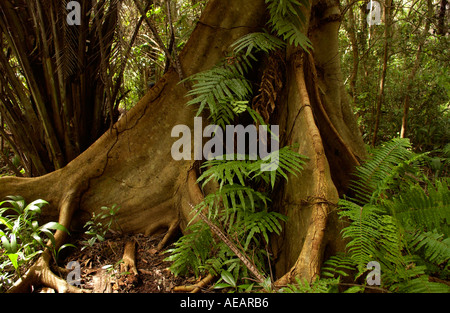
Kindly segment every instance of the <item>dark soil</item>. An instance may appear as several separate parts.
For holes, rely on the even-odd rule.
[[[80,264],[81,270],[81,288],[96,292],[129,293],[172,293],[175,286],[192,285],[199,281],[194,278],[175,277],[171,272],[169,268],[172,263],[164,260],[170,255],[164,251],[157,251],[156,247],[163,236],[153,236],[151,237],[140,234],[131,236],[115,235],[108,238],[102,242],[96,242],[92,247],[87,246],[82,250],[83,242],[86,238],[81,237],[73,243],[78,249],[66,248],[68,255],[60,262],[60,266],[66,267],[70,261],[76,261]],[[125,243],[130,240],[136,240],[136,267],[138,271],[137,277],[131,273],[122,271],[121,267]]]

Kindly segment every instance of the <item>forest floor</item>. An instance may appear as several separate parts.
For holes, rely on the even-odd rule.
[[[67,248],[67,256],[62,260],[60,265],[65,267],[70,261],[77,261],[80,265],[81,273],[81,288],[96,293],[171,293],[176,286],[192,285],[197,283],[201,279],[178,277],[174,276],[169,268],[172,263],[164,260],[170,255],[165,250],[157,251],[156,248],[163,236],[145,236],[141,234],[128,236],[118,235],[113,235],[101,242],[97,242],[91,246],[87,245],[82,251],[84,235],[72,242],[78,249]],[[136,241],[135,258],[138,275],[135,275],[130,272],[123,269],[123,256],[125,244],[129,241]]]

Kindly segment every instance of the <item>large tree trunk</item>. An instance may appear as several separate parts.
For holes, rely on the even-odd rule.
[[[299,153],[307,155],[310,159],[307,166],[298,177],[290,177],[288,183],[284,186],[279,204],[280,211],[289,217],[284,233],[278,240],[276,271],[279,278],[278,285],[292,281],[298,275],[311,281],[318,276],[325,249],[331,254],[343,248],[339,233],[340,228],[334,211],[339,195],[346,191],[352,170],[365,155],[364,145],[360,135],[345,92],[341,72],[338,45],[338,32],[340,21],[339,5],[337,1],[316,1],[311,10],[308,32],[314,48],[313,55],[308,55],[300,51],[292,51],[288,55],[286,97],[281,109],[280,129],[288,130],[289,143],[299,143]]]
[[[51,204],[45,212],[45,219],[57,220],[67,227],[78,228],[90,217],[92,212],[105,205],[119,204],[121,208],[117,215],[117,220],[123,232],[143,232],[148,234],[175,229],[178,224],[184,230],[191,209],[190,204],[198,204],[203,196],[197,185],[194,161],[174,161],[171,155],[171,146],[176,139],[170,136],[172,127],[183,124],[193,128],[195,108],[185,106],[187,89],[179,81],[177,71],[171,70],[155,85],[133,109],[86,151],[62,169],[39,178],[0,178],[0,198],[13,194],[22,195],[29,201],[39,198],[47,199]],[[311,280],[318,275],[325,248],[337,249],[333,238],[338,238],[339,228],[331,212],[337,201],[339,193],[345,192],[351,170],[365,154],[363,145],[345,93],[340,71],[337,34],[340,15],[338,1],[315,1],[307,16],[311,16],[307,29],[315,50],[311,56],[296,49],[288,49],[286,81],[283,99],[279,105],[279,123],[287,143],[299,143],[298,153],[311,157],[308,166],[299,177],[292,177],[279,193],[279,211],[289,216],[283,235],[275,241],[274,250],[277,257],[276,274],[281,284],[292,280],[296,274]],[[231,43],[247,33],[259,30],[266,24],[265,0],[210,0],[200,21],[180,56],[183,72],[188,76],[211,67],[224,57]],[[57,233],[58,244],[62,243],[64,235]]]

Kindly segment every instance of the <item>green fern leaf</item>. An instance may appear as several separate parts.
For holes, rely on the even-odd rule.
[[[287,0],[283,1],[267,0],[268,8],[270,15],[269,23],[275,32],[286,41],[293,45],[302,47],[305,51],[309,51],[312,47],[311,43],[304,33],[300,30],[306,19],[302,11],[302,7],[309,6],[309,2],[307,1]]]
[[[412,157],[412,153],[409,150],[411,146],[408,139],[404,139],[396,138],[373,152],[373,157],[361,166],[356,169],[355,176],[359,179],[352,182],[350,187],[355,193],[355,199],[359,204],[371,203],[374,193],[378,190],[379,184],[392,174],[395,168],[400,164],[408,160]]]
[[[215,115],[219,105],[223,102],[225,98],[232,98],[241,101],[247,100],[250,96],[252,92],[251,84],[238,70],[230,70],[230,68],[215,67],[210,70],[190,76],[187,80],[196,82],[186,96],[192,97],[194,98],[187,102],[187,105],[192,105],[197,104],[199,107],[197,114],[198,117],[207,105],[211,113]]]
[[[280,49],[284,47],[285,43],[276,37],[269,34],[265,32],[261,33],[251,33],[242,37],[232,44],[233,49],[235,54],[245,53],[243,54],[247,56],[261,51],[267,53]]]

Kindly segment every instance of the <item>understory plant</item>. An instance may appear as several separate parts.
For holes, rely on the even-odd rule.
[[[351,278],[362,285],[366,285],[365,276],[368,272],[367,263],[374,261],[380,263],[381,279],[381,286],[373,286],[391,292],[450,292],[448,281],[450,277],[449,265],[450,253],[450,196],[449,185],[450,181],[448,177],[428,177],[423,170],[423,161],[427,154],[416,154],[412,152],[409,140],[397,138],[374,150],[371,159],[356,169],[356,180],[351,184],[352,195],[340,200],[339,204],[341,208],[339,215],[348,224],[342,231],[343,238],[348,240],[346,253],[331,257],[325,264],[322,277]]]
[[[62,225],[56,222],[49,222],[41,226],[39,224],[39,218],[42,207],[48,204],[45,200],[39,199],[27,204],[21,196],[9,196],[7,200],[0,202],[0,237],[1,241],[0,250],[0,292],[4,292],[18,279],[23,275],[36,258],[48,248],[51,253],[56,263],[60,251],[65,248],[74,245],[68,244],[63,245],[56,250],[54,232],[52,231],[59,230],[69,233],[67,229]]]
[[[113,224],[116,223],[116,215],[120,208],[117,204],[113,204],[110,208],[105,206],[101,207],[101,211],[97,215],[94,211],[90,220],[85,223],[84,228],[86,229],[85,233],[90,238],[82,242],[83,246],[80,250],[84,250],[87,247],[91,247],[98,241],[103,242],[105,239],[106,234],[110,231]]]

